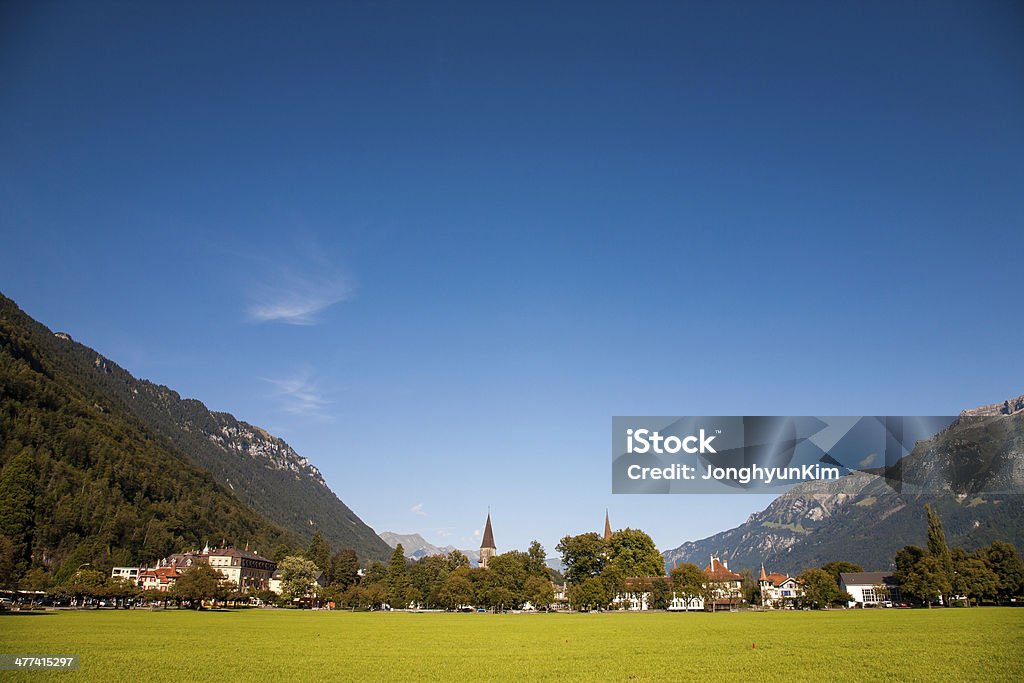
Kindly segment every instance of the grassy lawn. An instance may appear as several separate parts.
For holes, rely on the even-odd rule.
[[[15,654],[81,654],[82,664],[79,673],[4,672],[0,677],[39,681],[56,676],[109,681],[212,679],[216,677],[237,681],[284,680],[448,679],[471,680],[533,679],[638,680],[893,680],[1024,680],[1024,609],[977,608],[973,609],[894,610],[764,613],[510,615],[312,612],[273,610],[218,612],[81,611],[30,615],[0,614],[0,652]]]

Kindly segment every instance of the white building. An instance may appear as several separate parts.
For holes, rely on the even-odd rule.
[[[891,572],[852,572],[854,573],[840,573],[840,588],[852,596],[852,600],[848,603],[848,607],[885,605],[889,606],[900,601],[899,584]]]
[[[118,579],[127,579],[138,585],[142,574],[147,569],[143,567],[113,567],[111,575],[111,578]]]
[[[796,578],[775,572],[767,574],[762,563],[759,581],[759,586],[761,594],[761,606],[769,608],[781,608],[790,606],[795,599],[803,596],[803,589]]]

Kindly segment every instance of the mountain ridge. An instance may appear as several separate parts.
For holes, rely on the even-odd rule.
[[[353,548],[363,560],[384,560],[390,552],[388,547],[327,485],[318,469],[283,440],[264,429],[236,418],[230,413],[211,410],[198,399],[184,397],[169,387],[134,377],[129,371],[93,349],[76,341],[68,332],[53,332],[17,307],[14,302],[0,294],[0,302],[11,317],[22,316],[21,324],[50,358],[57,371],[64,373],[75,383],[97,392],[99,409],[109,410],[116,407],[129,413],[164,440],[169,447],[206,472],[243,504],[306,543],[319,530],[334,548]]]
[[[763,561],[769,569],[793,573],[834,560],[849,560],[870,569],[889,569],[895,551],[906,544],[924,544],[926,523],[923,505],[934,505],[942,517],[951,545],[973,549],[1000,539],[1021,546],[1024,541],[1024,419],[1024,396],[961,412],[961,418],[934,437],[918,442],[906,457],[889,470],[853,473],[837,480],[802,483],[774,500],[765,509],[751,514],[743,524],[663,552],[667,569],[684,562],[706,563],[710,554],[719,555],[735,568],[758,568]]]
[[[406,557],[419,560],[423,557],[434,555],[444,555],[456,550],[463,553],[470,561],[471,565],[476,566],[479,561],[479,551],[471,549],[460,549],[450,544],[444,547],[437,546],[427,541],[418,533],[404,534],[388,531],[382,531],[377,535],[393,549],[402,544]]]
[[[0,294],[0,502],[1,583],[10,587],[29,569],[48,571],[59,579],[87,564],[98,568],[145,563],[213,539],[225,538],[269,552],[278,544],[294,545],[299,539],[232,496],[208,471],[198,466],[128,410],[108,399],[84,373],[69,373],[52,345],[58,339]]]

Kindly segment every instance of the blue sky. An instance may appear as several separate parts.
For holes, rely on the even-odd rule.
[[[1021,393],[1021,260],[1024,243],[1024,12],[1008,3],[652,3],[404,3],[212,3],[5,3],[0,12],[0,289],[39,320],[100,350],[137,374],[276,432],[316,463],[339,496],[378,531],[419,532],[434,543],[473,546],[489,505],[500,551],[539,539],[551,551],[561,535],[599,529],[608,506],[614,526],[643,527],[663,550],[735,525],[771,500],[762,496],[611,496],[611,415],[792,414],[945,414]]]

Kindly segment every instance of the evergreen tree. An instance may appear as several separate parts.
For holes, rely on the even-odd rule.
[[[393,552],[388,565],[386,577],[387,598],[392,607],[407,607],[409,603],[408,596],[411,585],[409,578],[407,565],[402,544],[398,544]]]
[[[313,536],[306,554],[307,558],[315,563],[319,570],[327,574],[331,568],[331,561],[332,549],[322,534],[318,529]]]
[[[358,579],[358,575],[359,563],[357,554],[354,550],[345,548],[341,550],[332,557],[330,566],[329,581],[332,585],[340,586],[343,590],[356,583]]]
[[[926,504],[925,508],[928,521],[928,533],[927,546],[929,554],[935,558],[937,562],[934,566],[939,575],[934,579],[944,586],[949,586],[942,594],[944,604],[948,605],[949,601],[953,574],[953,563],[951,553],[947,543],[941,520],[938,514],[931,506]]]

